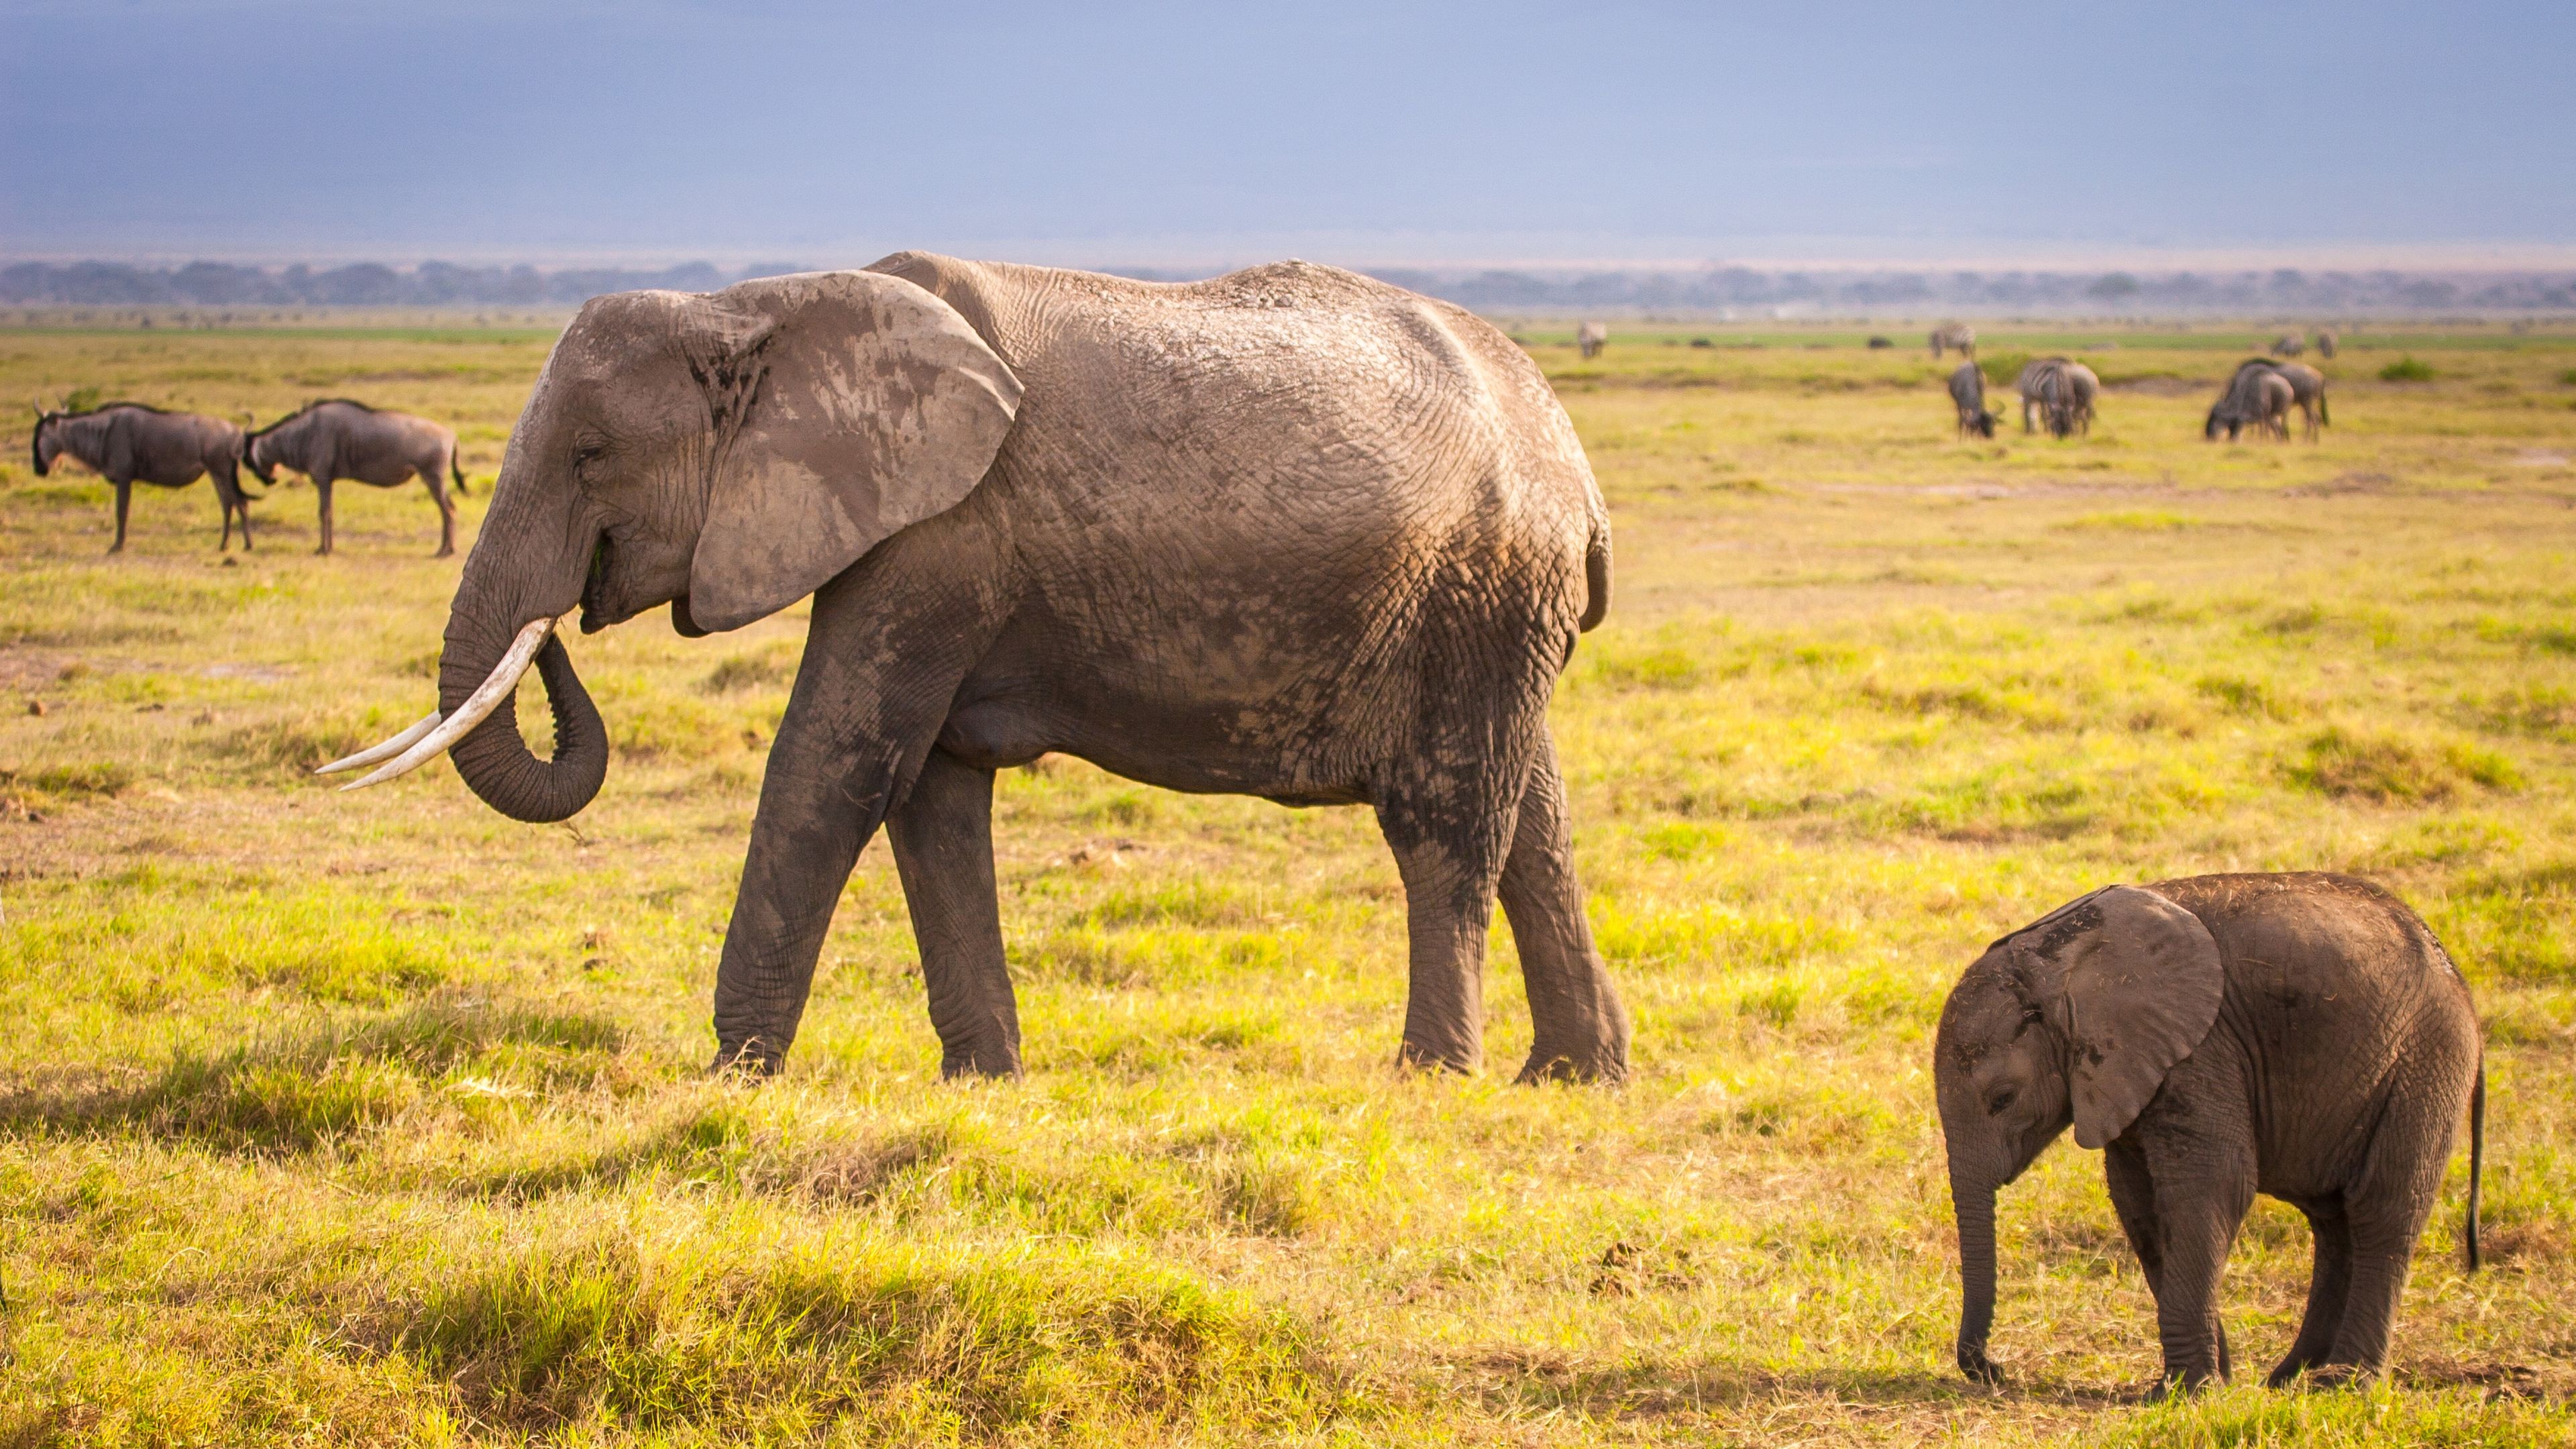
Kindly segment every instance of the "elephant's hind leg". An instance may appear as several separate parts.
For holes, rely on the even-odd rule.
[[[1527,772],[1526,746],[1510,760],[1447,773],[1413,773],[1379,790],[1377,808],[1381,828],[1399,867],[1407,901],[1410,969],[1407,1012],[1398,1061],[1408,1066],[1472,1072],[1482,1064],[1482,964],[1492,909]],[[1446,752],[1434,748],[1424,752],[1435,759]]]
[[[889,817],[887,828],[919,948],[930,1013],[943,1047],[942,1075],[1010,1076],[1020,1071],[1020,1033],[1000,928],[990,825],[994,775],[933,748],[902,807]]]
[[[2267,1386],[2278,1387],[2327,1361],[2344,1314],[2351,1277],[2352,1255],[2350,1228],[2340,1197],[2298,1204],[2311,1226],[2314,1243],[2312,1278],[2302,1323],[2291,1347],[2267,1377]]]
[[[1593,942],[1572,857],[1564,788],[1550,741],[1543,733],[1518,808],[1513,840],[1502,870],[1499,892],[1520,959],[1533,1022],[1533,1046],[1518,1080],[1618,1080],[1626,1075],[1629,1019]]]

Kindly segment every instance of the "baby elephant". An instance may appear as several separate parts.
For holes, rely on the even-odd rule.
[[[2465,1239],[2469,1268],[2477,1267],[2477,1189],[2483,1142],[2484,1081],[2478,1027],[2465,982],[2442,947],[2408,906],[2372,883],[2335,874],[2214,875],[2098,890],[1995,942],[1954,987],[1938,1024],[1935,1077],[1959,1232],[1963,1297],[1956,1361],[1968,1376],[1993,1383],[2001,1374],[1985,1353],[1995,1294],[1994,1197],[2071,1124],[2080,1147],[2104,1149],[2109,1193],[2156,1302],[2166,1384],[2189,1389],[2231,1372],[2214,1293],[2232,1240],[2257,1190],[2299,1207],[2314,1231],[2314,1269],[2303,1322],[2271,1384],[2311,1370],[2332,1379],[2379,1371],[2413,1247],[2436,1199],[2463,1106],[2471,1113],[2471,1162]]]

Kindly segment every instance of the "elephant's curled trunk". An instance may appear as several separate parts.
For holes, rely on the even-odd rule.
[[[2000,1382],[2003,1373],[1987,1356],[1986,1349],[1993,1318],[1996,1267],[1994,1229],[1995,1193],[1991,1187],[1954,1180],[1952,1189],[1958,1230],[1962,1287],[1962,1306],[1956,1346],[1956,1360],[1962,1372],[1973,1379],[1990,1384]]]
[[[505,695],[487,719],[454,744],[449,755],[467,785],[491,807],[516,820],[545,824],[566,819],[587,806],[604,782],[608,750],[603,721],[583,686],[559,637],[549,637],[534,659],[553,717],[555,741],[550,761],[537,758],[522,739],[516,718],[514,694]],[[441,706],[452,713],[490,673],[493,661],[457,658],[454,649],[441,665]]]

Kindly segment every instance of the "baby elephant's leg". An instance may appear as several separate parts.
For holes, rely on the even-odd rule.
[[[2437,1200],[2459,1113],[2465,1108],[2465,1082],[2456,1094],[2429,1092],[2407,1110],[2388,1110],[2366,1155],[2362,1172],[2344,1194],[2349,1240],[2349,1280],[2342,1315],[2317,1376],[2336,1380],[2385,1368],[2390,1331],[2416,1242]]]
[[[2312,1278],[2302,1324],[2290,1350],[2267,1378],[2269,1386],[2279,1387],[2303,1372],[2325,1363],[2342,1321],[2351,1278],[2352,1244],[2349,1223],[2340,1196],[2297,1204],[2306,1216],[2315,1239]]]
[[[2142,1153],[2152,1186],[2161,1262],[2158,1272],[2158,1324],[2166,1386],[2187,1391],[2226,1377],[2231,1366],[2217,1311],[2217,1289],[2233,1239],[2251,1203],[2256,1179],[2250,1149],[2201,1141],[2148,1143]]]

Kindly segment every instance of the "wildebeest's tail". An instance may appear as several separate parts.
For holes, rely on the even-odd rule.
[[[454,490],[458,497],[467,496],[466,478],[462,472],[458,457],[460,449],[451,443],[449,463]]]
[[[2481,1054],[2470,1104],[2471,1150],[2464,1237],[2466,1266],[2469,1271],[2476,1271],[2483,1265],[2480,1238],[2480,1185],[2482,1173],[2486,1083]]]
[[[1591,530],[1587,544],[1585,566],[1587,602],[1579,623],[1579,631],[1588,632],[1598,625],[1606,615],[1610,600],[1610,540],[1607,521],[1596,504],[1591,519]]]
[[[2318,390],[2317,404],[2318,420],[2321,426],[2330,426],[2331,422],[2326,393],[2321,384]]]

